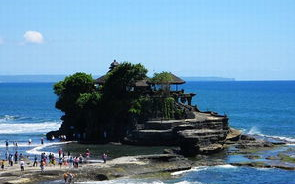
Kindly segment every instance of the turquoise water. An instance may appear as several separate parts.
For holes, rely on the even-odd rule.
[[[227,114],[230,119],[230,125],[251,134],[256,134],[278,138],[289,141],[291,143],[295,143],[295,81],[274,81],[264,82],[188,82],[178,88],[183,88],[188,92],[193,92],[197,94],[193,101],[201,110],[210,110],[215,111],[221,114]],[[57,97],[53,94],[52,83],[0,83],[0,157],[4,157],[5,143],[5,139],[10,141],[9,151],[12,152],[16,149],[12,145],[12,141],[16,141],[20,144],[18,150],[27,154],[36,154],[31,149],[40,146],[40,139],[46,132],[58,129],[60,125],[60,119],[61,113],[53,107]],[[295,183],[295,172],[276,169],[259,169],[244,167],[236,167],[221,166],[213,167],[197,168],[180,176],[173,180],[164,181],[156,180],[132,180],[128,179],[111,181],[113,183],[205,183],[215,184],[236,183],[245,183],[250,184],[259,183],[275,183],[290,184]],[[29,146],[27,142],[29,138],[33,139],[33,145]],[[46,144],[56,144],[54,143],[46,142]]]

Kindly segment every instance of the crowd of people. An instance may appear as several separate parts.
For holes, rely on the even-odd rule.
[[[58,152],[58,156],[55,156],[55,154],[51,153],[48,154],[44,152],[40,154],[40,156],[35,155],[33,158],[33,162],[32,167],[38,167],[38,164],[42,172],[46,171],[45,170],[45,167],[50,166],[54,166],[58,165],[61,169],[63,167],[74,168],[78,168],[82,163],[87,162],[88,159],[90,159],[91,154],[89,150],[90,149],[86,149],[85,153],[74,156],[69,152],[65,152],[61,149],[59,149]],[[9,147],[9,143],[6,139],[5,143],[6,145],[6,150],[5,154],[4,159],[0,160],[0,165],[2,170],[4,170],[6,166],[11,166],[11,167],[15,164],[19,164],[20,170],[24,171],[26,165],[30,165],[31,163],[29,156],[25,156],[17,151],[10,153],[8,147]],[[100,156],[104,163],[106,163],[107,159],[108,156],[104,153]],[[32,143],[32,140],[30,139],[29,138],[28,145],[29,147]],[[44,144],[44,140],[42,137],[41,140],[40,144]],[[13,145],[16,146],[18,142],[14,141],[13,140]]]

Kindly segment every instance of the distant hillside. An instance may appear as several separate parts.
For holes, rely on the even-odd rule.
[[[217,77],[181,77],[183,80],[188,81],[235,81],[235,78],[231,78]]]
[[[66,75],[0,75],[0,82],[3,83],[8,83],[12,82],[19,83],[23,83],[40,82],[56,82],[64,79]]]
[[[57,82],[64,79],[66,75],[0,75],[0,83],[11,83],[13,82],[18,83],[22,83],[41,82]],[[235,79],[233,78],[212,77],[211,77],[181,77],[183,80],[188,81],[235,81]],[[98,78],[99,76],[96,75],[92,77],[94,78]]]

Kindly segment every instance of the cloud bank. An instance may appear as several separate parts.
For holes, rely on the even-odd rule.
[[[44,40],[43,36],[40,32],[36,31],[26,31],[24,35],[23,34],[25,41],[25,42],[29,43],[33,43],[40,44],[44,42]]]

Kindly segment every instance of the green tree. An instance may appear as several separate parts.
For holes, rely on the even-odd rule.
[[[164,71],[160,73],[154,73],[153,79],[152,77],[150,80],[150,82],[156,85],[160,85],[162,90],[163,94],[164,95],[168,96],[170,92],[170,82],[171,84],[173,77],[172,79],[172,74],[169,72],[164,72]]]
[[[104,105],[103,112],[104,118],[106,122],[106,126],[109,134],[114,135],[113,137],[117,137],[122,138],[125,134],[126,130],[132,126],[134,115],[139,113],[141,107],[138,100],[142,94],[138,93],[134,90],[135,83],[146,78],[147,69],[143,65],[139,64],[132,64],[128,62],[124,62],[116,67],[110,72],[107,75],[106,81],[103,87],[102,104]]]
[[[57,108],[64,112],[69,112],[74,110],[77,108],[76,103],[77,99],[79,98],[81,94],[86,93],[91,93],[95,91],[94,81],[92,77],[90,75],[83,73],[76,73],[67,77],[62,81],[59,82],[54,85],[54,90],[55,94],[59,97],[56,103],[56,108]]]

